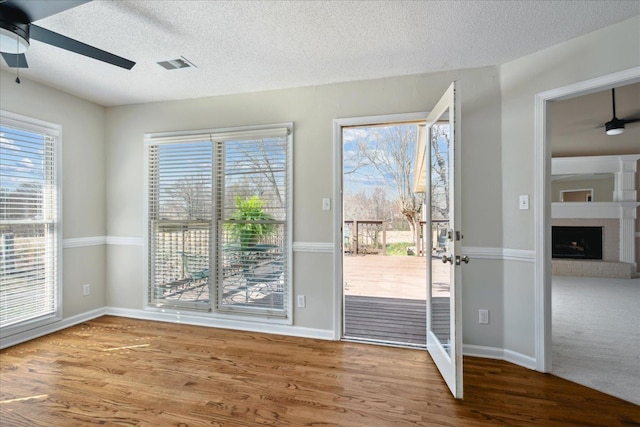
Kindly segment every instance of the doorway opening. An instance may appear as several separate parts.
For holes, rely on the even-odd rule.
[[[404,121],[360,123],[341,127],[342,155],[342,223],[341,250],[343,309],[342,339],[384,344],[426,348],[426,250],[424,206],[424,194],[413,192],[415,152],[420,126],[425,121]]]
[[[636,387],[640,379],[636,368],[640,347],[624,345],[637,322],[629,321],[636,311],[632,302],[640,298],[640,280],[632,278],[637,269],[635,253],[639,246],[634,236],[638,230],[632,209],[626,211],[619,206],[639,204],[636,194],[639,153],[633,144],[640,134],[640,126],[628,122],[623,134],[607,135],[603,124],[611,110],[611,89],[606,87],[596,92],[550,103],[548,107],[550,119],[551,174],[549,178],[551,193],[551,250],[552,276],[550,285],[552,300],[551,314],[552,332],[552,374],[571,381],[635,403],[640,403]],[[619,117],[632,117],[639,113],[640,83],[622,85],[614,83]],[[566,125],[572,116],[580,117],[585,123],[567,132]],[[611,211],[601,211],[604,206],[615,206]],[[583,194],[588,191],[591,197],[588,201]]]
[[[535,234],[536,241],[535,278],[536,364],[536,369],[543,372],[552,372],[552,276],[551,207],[552,199],[551,188],[552,178],[551,163],[552,153],[550,121],[548,117],[551,102],[566,100],[629,84],[638,83],[640,68],[636,67],[629,69],[536,94],[535,105],[535,119],[536,187],[535,191],[536,197],[539,202],[536,207]]]

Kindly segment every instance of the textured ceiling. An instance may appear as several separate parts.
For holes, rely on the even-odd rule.
[[[135,61],[138,65],[128,71],[33,41],[27,53],[30,68],[20,72],[24,76],[107,106],[296,87],[500,64],[640,14],[640,1],[546,1],[148,1],[129,1],[96,0],[36,22],[41,26]],[[168,71],[157,65],[158,61],[174,59],[183,56],[198,67]],[[2,60],[2,73],[10,72]]]

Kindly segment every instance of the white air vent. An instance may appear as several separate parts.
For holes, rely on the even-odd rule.
[[[186,68],[195,67],[195,65],[183,57],[179,57],[181,58],[166,61],[162,61],[158,62],[159,65],[168,70],[172,70]]]

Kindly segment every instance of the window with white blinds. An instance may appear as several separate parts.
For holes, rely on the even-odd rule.
[[[60,316],[59,267],[59,194],[57,190],[57,147],[60,131],[59,127],[5,112],[0,112],[0,324],[4,335],[9,335],[8,331],[17,329],[29,323],[54,320]]]
[[[213,163],[211,142],[207,140],[152,145],[148,146],[149,164],[149,208],[149,253],[150,303],[159,306],[173,306],[209,309],[208,275],[209,267],[211,226],[213,214],[212,209],[212,176]],[[199,280],[194,279],[195,269],[199,270]]]
[[[147,135],[148,163],[148,217],[149,303],[156,306],[213,310],[219,313],[264,316],[270,318],[288,319],[290,315],[290,262],[291,124],[267,127],[192,134],[165,134]]]

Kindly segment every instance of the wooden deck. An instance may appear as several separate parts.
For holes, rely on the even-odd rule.
[[[419,346],[426,346],[426,300],[373,297],[346,295],[345,299],[344,338],[368,340],[396,344],[407,344]],[[435,297],[432,301],[434,313],[434,325],[433,330],[442,342],[446,342],[450,337],[449,308],[449,297]]]
[[[426,300],[426,258],[413,256],[347,255],[343,257],[343,271],[344,295],[353,295]],[[433,297],[449,296],[448,273],[449,266],[443,264],[439,259],[435,258],[432,263],[433,278],[435,283]]]
[[[352,256],[347,255],[343,259],[344,295],[344,334],[345,338],[422,346],[426,345],[426,261],[425,257],[405,256],[384,256],[380,255]],[[432,262],[434,282],[433,298],[434,322],[434,331],[443,343],[449,339],[449,296],[448,269],[438,258]]]

